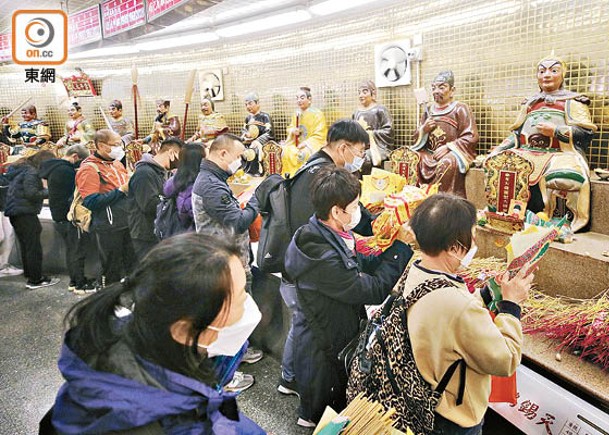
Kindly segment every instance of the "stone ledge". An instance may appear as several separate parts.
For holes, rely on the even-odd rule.
[[[576,234],[574,242],[570,244],[552,243],[549,250],[540,262],[535,281],[543,290],[545,294],[552,296],[560,295],[576,298],[591,298],[597,295],[603,290],[609,287],[609,258],[602,255],[603,251],[609,250],[609,236],[590,232]],[[506,255],[505,247],[509,241],[509,236],[487,227],[478,227],[477,240],[481,257],[494,257],[505,259]]]
[[[554,340],[547,339],[537,335],[531,335],[525,334],[523,344],[523,355],[534,363],[576,388],[583,391],[601,402],[605,408],[609,407],[609,375],[598,366],[574,355],[566,349],[561,352],[561,361],[557,361],[555,357],[557,352],[558,342]]]

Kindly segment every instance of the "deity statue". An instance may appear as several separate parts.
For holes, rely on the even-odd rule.
[[[143,139],[143,142],[150,145],[151,151],[152,154],[156,154],[162,141],[170,137],[174,137],[179,138],[181,131],[181,124],[178,116],[174,115],[169,112],[171,104],[169,100],[156,100],[157,110],[157,115],[154,120],[153,128],[151,133]]]
[[[512,134],[493,150],[485,162],[487,198],[497,211],[504,212],[511,199],[526,200],[528,209],[534,212],[544,211],[550,218],[567,216],[573,231],[581,230],[589,221],[590,193],[589,168],[584,153],[589,145],[597,128],[592,122],[589,109],[590,100],[584,95],[564,89],[566,64],[556,56],[552,55],[541,60],[537,66],[537,78],[540,91],[524,102],[515,123],[510,128]],[[521,196],[512,188],[513,183],[509,171],[504,171],[507,157],[512,163],[518,159],[533,169],[528,176],[528,187]]]
[[[418,184],[431,184],[440,183],[439,190],[443,192],[448,192],[466,198],[465,175],[474,159],[478,140],[478,134],[475,120],[470,109],[466,104],[453,100],[455,91],[453,71],[442,71],[432,80],[431,89],[434,103],[425,107],[420,127],[414,135],[415,144],[409,148],[419,156],[417,171]]]
[[[261,111],[258,94],[254,92],[250,92],[244,98],[246,110],[250,113],[246,117],[241,136],[242,141],[246,147],[252,150],[255,154],[251,161],[246,161],[244,167],[244,172],[254,175],[259,175],[262,171],[260,158],[262,147],[270,141],[274,141],[272,120],[269,114]]]
[[[360,123],[368,133],[370,137],[370,145],[366,152],[366,162],[361,173],[369,174],[371,169],[371,165],[378,167],[389,158],[389,154],[392,150],[394,145],[393,128],[393,121],[391,115],[386,107],[377,103],[376,99],[377,93],[377,88],[372,80],[367,80],[360,84],[358,88],[358,94],[360,105],[357,110],[353,113],[352,118]]]
[[[283,148],[282,164],[283,168],[283,174],[293,175],[308,159],[312,154],[320,150],[326,144],[327,128],[324,113],[319,109],[311,107],[312,101],[311,89],[307,87],[301,87],[297,93],[296,97],[298,109],[292,117],[290,124],[287,129],[287,139]]]
[[[113,100],[107,108],[111,118],[106,118],[109,125],[110,129],[120,135],[122,140],[125,151],[125,166],[132,173],[135,169],[135,163],[141,159],[143,151],[142,144],[134,141],[134,124],[130,119],[123,117],[123,108],[121,100]]]
[[[123,117],[123,108],[121,100],[114,100],[108,105],[108,110],[110,117],[108,120],[110,129],[120,135],[123,142],[126,145],[133,140],[134,132],[134,127],[133,123],[130,119]]]
[[[23,121],[18,124],[15,128],[11,128],[8,117],[2,117],[3,133],[13,147],[12,152],[13,155],[22,154],[26,148],[37,150],[43,145],[49,142],[50,138],[50,132],[48,124],[44,121],[38,118],[37,113],[37,108],[33,105],[27,105],[21,110],[21,114]]]
[[[77,101],[73,101],[68,108],[68,117],[70,118],[66,123],[64,129],[64,136],[57,141],[57,147],[66,147],[77,144],[83,145],[93,151],[95,150],[95,146],[93,140],[96,130],[90,121],[86,119],[82,113],[82,109]]]
[[[204,146],[208,147],[213,139],[222,134],[227,132],[229,129],[223,115],[215,111],[215,107],[214,103],[210,97],[204,97],[201,101],[201,113],[198,118],[198,127],[197,132],[186,142],[201,141]]]

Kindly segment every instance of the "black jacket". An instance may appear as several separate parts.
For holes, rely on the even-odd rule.
[[[51,159],[42,163],[40,170],[40,177],[48,180],[49,207],[51,212],[52,218],[56,222],[62,222],[67,221],[67,214],[70,208],[75,187],[75,183],[76,167],[71,163],[62,159]]]
[[[144,157],[136,165],[135,170],[129,182],[128,198],[129,204],[129,214],[128,219],[131,238],[135,239],[151,241],[158,240],[154,233],[154,222],[156,215],[156,209],[160,200],[158,196],[162,194],[167,171],[153,160],[151,154],[144,154]]]
[[[326,405],[345,407],[346,373],[338,362],[337,355],[359,331],[360,312],[364,304],[380,304],[394,287],[412,256],[412,251],[409,246],[398,241],[378,257],[356,254],[349,250],[340,236],[313,216],[308,223],[297,230],[287,250],[285,263],[286,271],[296,284],[299,306],[295,312],[294,327],[295,370],[301,391],[301,407],[304,413],[303,417],[318,421]]]
[[[290,226],[294,232],[301,226],[306,224],[314,213],[313,206],[310,197],[310,187],[315,176],[319,169],[326,165],[336,165],[331,157],[321,149],[309,158],[308,162],[312,162],[316,160],[321,160],[305,172],[301,173],[293,182],[290,187]],[[360,204],[360,208],[362,212],[362,218],[360,222],[353,230],[356,233],[364,236],[368,236],[372,235],[372,231],[371,222],[374,218],[367,209]]]
[[[9,183],[5,207],[5,215],[9,217],[29,214],[38,215],[42,208],[43,200],[48,197],[48,191],[44,188],[36,168],[28,164],[18,164],[10,167],[9,172],[4,176]]]

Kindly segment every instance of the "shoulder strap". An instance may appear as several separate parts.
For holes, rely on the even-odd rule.
[[[294,175],[286,180],[287,181],[292,182],[302,173],[324,161],[327,161],[323,157],[319,157],[312,161],[306,163],[298,169]]]
[[[383,316],[386,317],[393,306],[404,305],[401,315],[402,326],[407,329],[407,310],[422,298],[436,289],[448,287],[457,287],[454,283],[443,277],[438,277],[419,284],[406,298],[402,299],[398,296],[397,299],[387,301],[383,309]],[[460,367],[460,378],[458,394],[456,402],[457,406],[462,404],[465,390],[466,372],[466,365],[464,359],[460,359],[453,362],[445,372],[435,389],[435,391],[441,395],[445,390],[456,370]],[[380,345],[386,361],[386,373],[396,395],[399,390],[389,362],[387,349],[382,338],[380,328],[376,332],[376,337]]]
[[[291,205],[290,188],[296,178],[309,169],[322,162],[326,160],[322,156],[312,161],[306,163],[301,167],[297,171],[291,178],[284,180],[284,198],[286,206],[285,209],[286,213],[287,225],[290,235],[293,235],[295,231],[292,227],[291,223],[292,221],[290,210],[291,209]]]

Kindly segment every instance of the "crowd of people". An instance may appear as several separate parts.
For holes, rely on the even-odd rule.
[[[67,330],[58,365],[66,381],[41,425],[42,433],[186,433],[258,434],[265,431],[238,411],[235,394],[253,385],[254,378],[237,370],[241,362],[254,363],[263,357],[262,351],[249,346],[248,338],[262,318],[252,294],[254,261],[249,230],[260,213],[259,194],[240,204],[227,180],[247,163],[245,153],[252,143],[256,149],[271,137],[270,122],[261,116],[255,93],[246,98],[252,124],[262,128],[238,136],[207,128],[193,138],[207,141],[184,143],[172,131],[134,165],[132,175],[125,164],[125,136],[109,128],[92,133],[93,151],[81,144],[70,144],[60,158],[45,149],[15,162],[3,176],[2,255],[11,225],[19,243],[27,289],[56,285],[59,279],[43,275],[40,214],[43,200],[47,198],[55,228],[64,241],[71,291],[88,297],[77,303],[66,317]],[[434,195],[417,208],[410,224],[401,227],[396,241],[379,256],[367,256],[358,251],[355,235],[371,236],[374,217],[360,202],[361,185],[357,175],[366,162],[387,158],[387,148],[375,139],[360,121],[347,119],[332,124],[318,146],[300,136],[298,126],[307,121],[304,107],[291,130],[292,139],[307,151],[305,161],[294,167],[288,215],[295,234],[286,249],[279,290],[292,318],[282,358],[278,393],[299,396],[298,426],[314,428],[327,405],[339,411],[346,406],[349,375],[338,355],[360,332],[360,321],[366,318],[365,306],[382,304],[392,292],[407,295],[438,277],[448,282],[422,298],[408,310],[408,327],[417,369],[432,389],[437,387],[450,364],[463,359],[465,372],[448,383],[434,417],[433,434],[479,434],[488,401],[491,375],[510,376],[520,362],[522,338],[519,304],[527,297],[534,274],[523,271],[511,279],[499,278],[503,296],[494,319],[488,314],[489,290],[470,293],[458,275],[475,256],[475,208],[467,199],[447,194]],[[157,216],[162,197],[173,201],[178,235],[160,241]],[[85,258],[95,242],[101,270],[95,279],[85,275]],[[363,104],[371,102],[373,84],[361,89]],[[158,122],[173,120],[164,101]],[[421,259],[411,263],[414,242],[421,250]],[[21,274],[21,270],[5,265],[0,274]],[[301,102],[310,104],[310,90],[303,88]],[[205,102],[209,118],[214,111],[211,100]],[[387,373],[372,372],[384,383]],[[73,117],[74,129],[83,121]],[[81,220],[74,218],[80,205]]]

